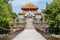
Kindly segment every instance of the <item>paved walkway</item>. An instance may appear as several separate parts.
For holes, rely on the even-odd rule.
[[[29,29],[25,29],[22,33],[19,34],[14,38],[11,40],[48,40],[46,39],[39,33],[34,29],[28,30]]]
[[[48,40],[46,39],[39,33],[35,30],[33,24],[32,26],[32,22],[33,20],[31,18],[26,20],[27,24],[25,30],[21,33],[19,34],[14,38],[11,40]]]

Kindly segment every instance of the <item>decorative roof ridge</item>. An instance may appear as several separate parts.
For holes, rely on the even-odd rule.
[[[35,9],[33,8],[38,9],[38,7],[30,3],[28,5],[27,3],[24,7],[23,5],[21,9],[31,9],[29,8],[33,9],[31,8]]]

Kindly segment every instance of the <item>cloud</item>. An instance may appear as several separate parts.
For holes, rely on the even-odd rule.
[[[43,0],[13,0],[12,4],[15,5],[20,5],[18,4],[23,5],[24,5],[28,3],[35,3],[41,1],[45,1]]]
[[[43,10],[46,6],[46,2],[50,3],[52,0],[13,0],[12,3],[13,11],[17,13],[19,12],[21,7],[29,3],[31,3],[39,7],[39,11],[41,11],[42,8]]]

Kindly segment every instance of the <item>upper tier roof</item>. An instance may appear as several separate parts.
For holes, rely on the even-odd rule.
[[[38,10],[38,7],[32,4],[28,4],[24,6],[20,9],[25,10]]]

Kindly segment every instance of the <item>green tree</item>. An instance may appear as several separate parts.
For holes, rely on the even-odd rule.
[[[14,12],[11,13],[13,19],[15,19],[17,16],[18,15]]]
[[[59,34],[59,30],[60,30],[60,0],[53,0],[50,4],[47,4],[46,9],[42,11],[44,13],[44,16],[46,21],[48,25],[49,24],[50,26],[49,29],[53,29],[49,31],[54,31],[56,34]],[[54,29],[54,30],[53,30]]]
[[[9,2],[5,0],[0,0],[0,30],[3,30],[10,29],[10,24],[8,23],[14,19],[12,18],[16,18],[17,16],[17,14],[12,12],[12,8],[11,4],[7,3]]]

